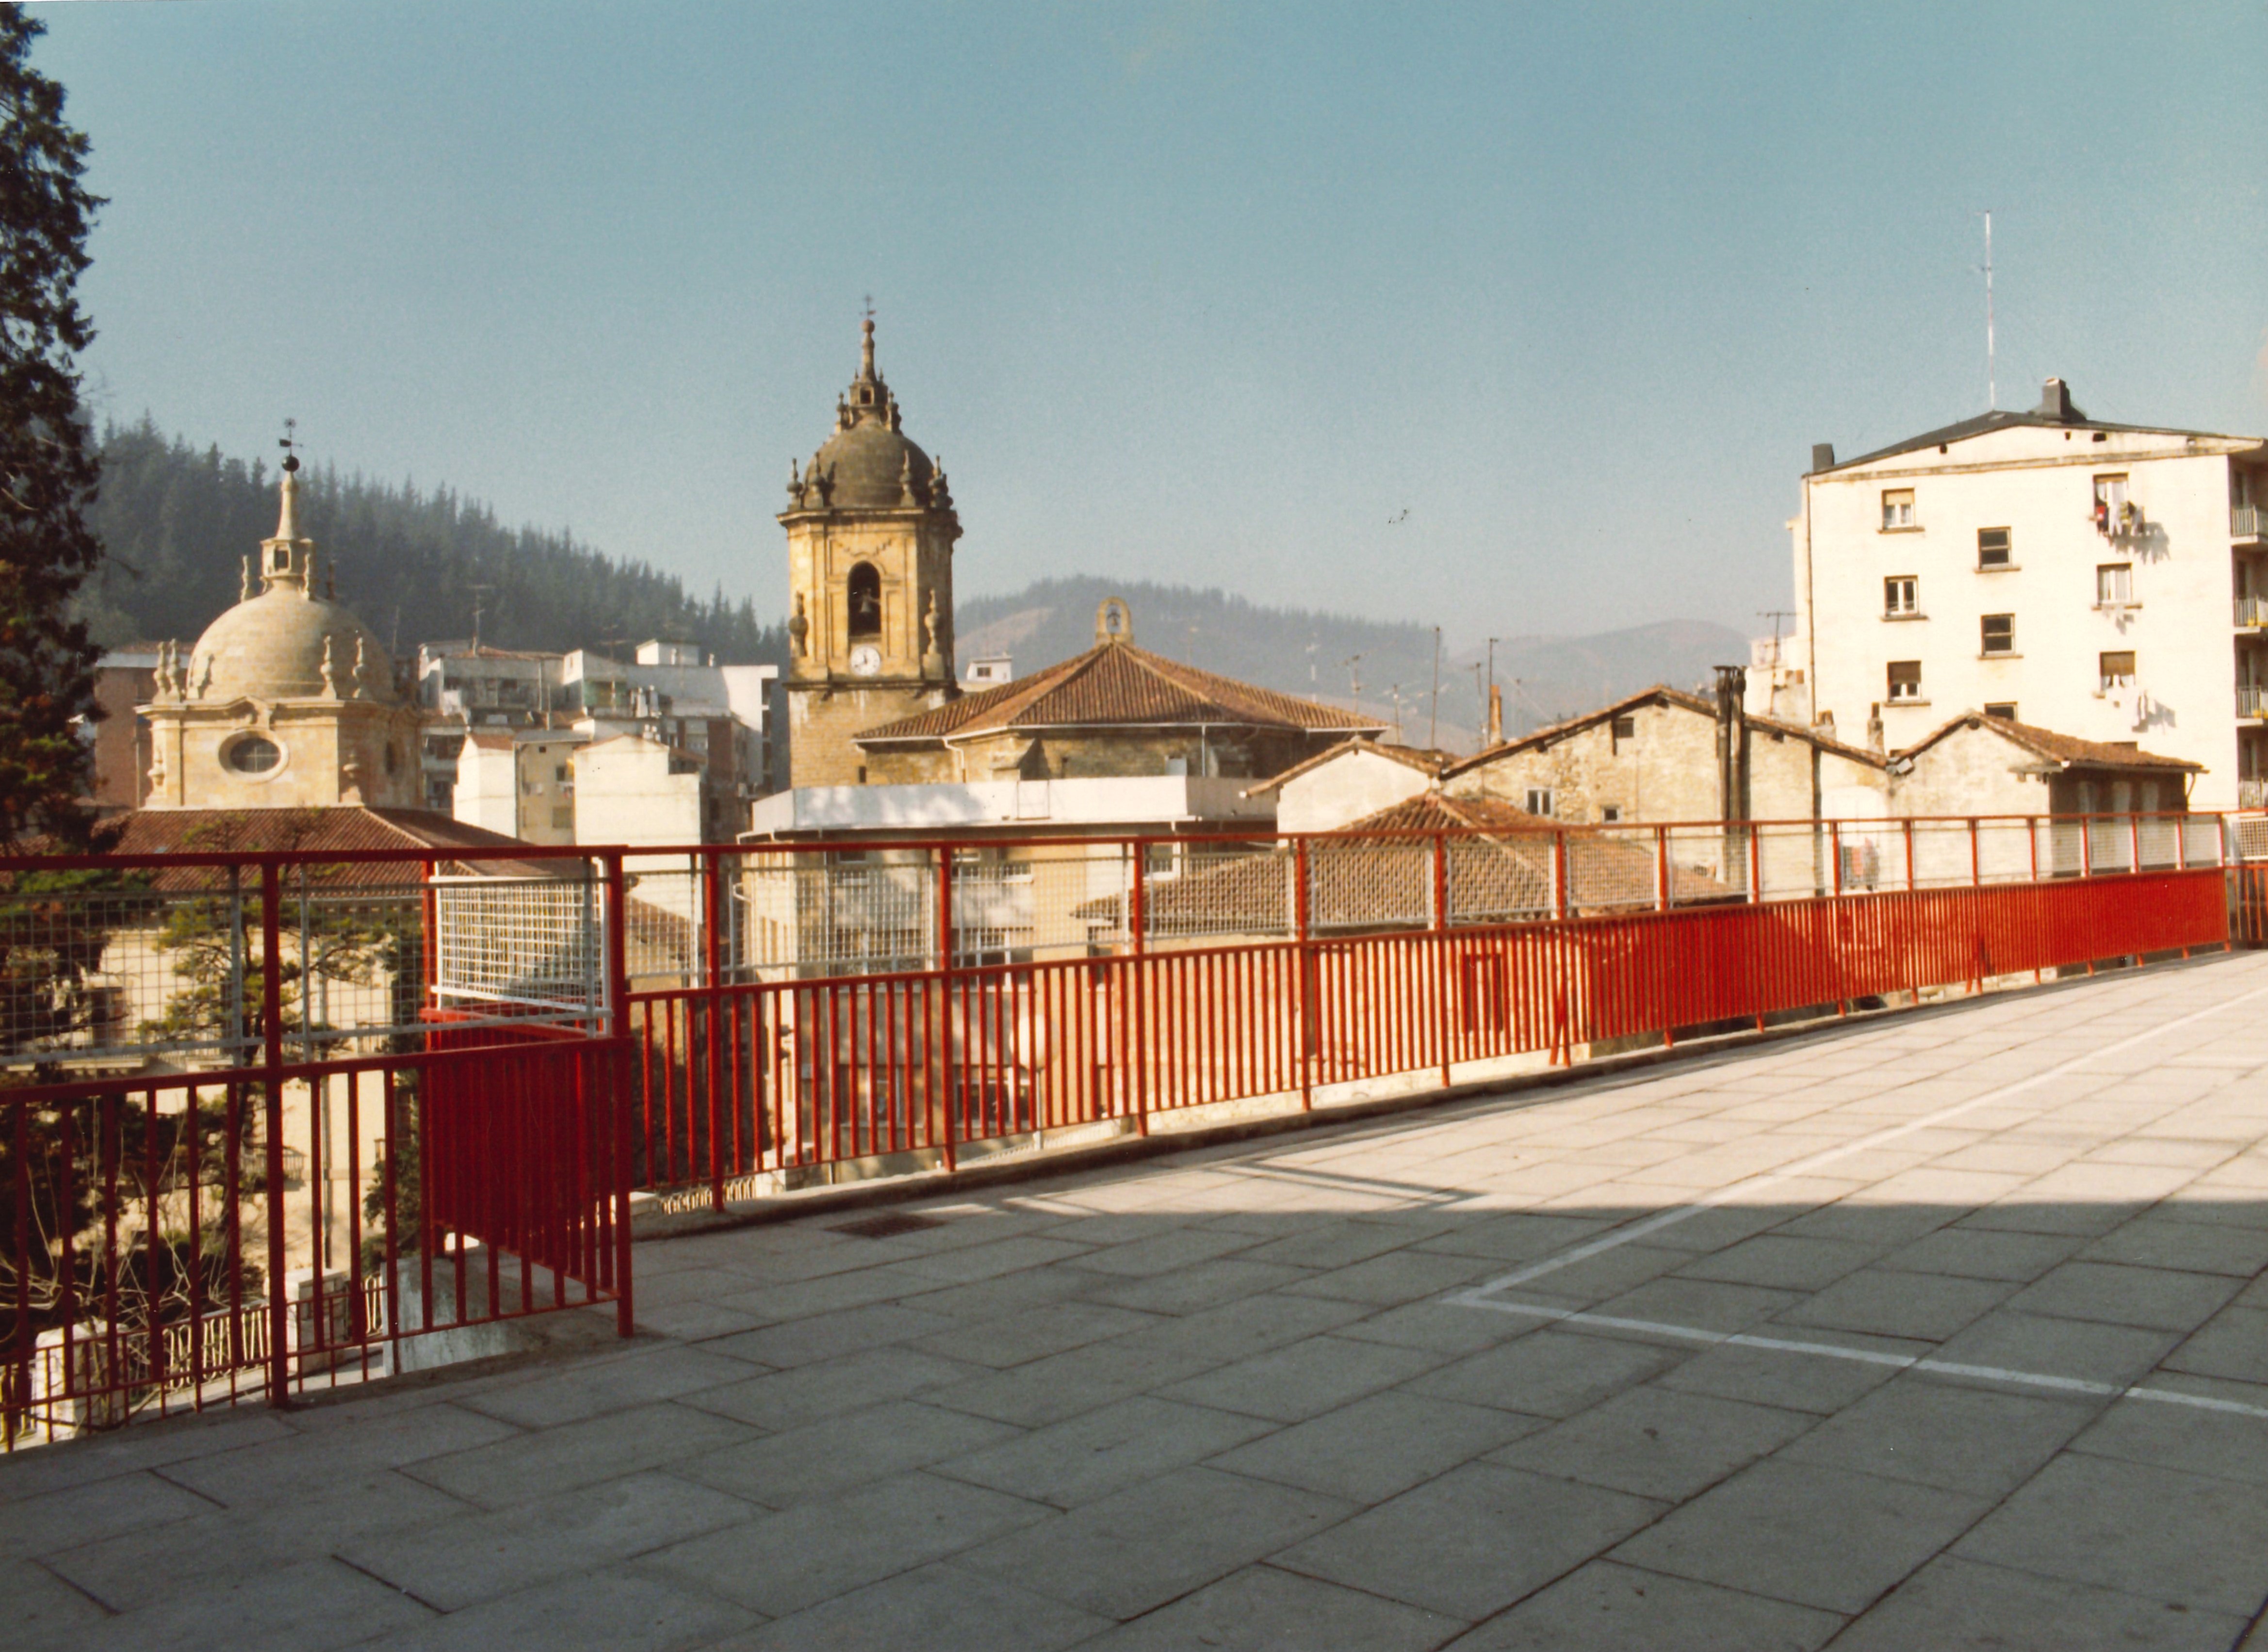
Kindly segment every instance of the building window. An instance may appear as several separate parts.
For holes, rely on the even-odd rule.
[[[883,626],[880,574],[871,563],[862,562],[852,568],[848,579],[848,635],[854,638],[879,635]]]
[[[1611,726],[1611,737],[1616,743],[1635,738],[1635,716],[1626,715],[1613,717]]]
[[[2103,651],[2099,657],[2099,686],[2102,692],[2132,688],[2134,685],[2136,672],[2136,654],[2133,650]]]
[[[1980,569],[2012,567],[2012,546],[2011,531],[2005,527],[1978,529],[1977,534],[1977,564]]]
[[[225,766],[234,772],[249,775],[265,774],[277,768],[282,760],[282,750],[275,742],[258,735],[248,735],[237,739],[227,747],[224,756]]]
[[[2109,535],[2126,531],[2132,525],[2134,512],[2127,496],[2128,477],[2124,474],[2097,475],[2094,480],[2094,499],[2093,519],[2098,532]]]
[[[1918,593],[1918,579],[1912,576],[1895,576],[1884,579],[1884,613],[1886,618],[1918,617],[1919,613]]]
[[[2096,606],[2102,607],[2124,607],[2132,605],[2132,563],[2098,564]]]
[[[1922,697],[1921,664],[1919,661],[1891,661],[1887,665],[1887,699],[1891,703],[1919,702]]]
[[[1885,489],[1881,495],[1881,527],[1884,532],[1910,529],[1914,526],[1914,494],[1912,489]]]
[[[2014,653],[2014,616],[2010,614],[1988,614],[1981,617],[1980,625],[1981,652],[1985,655],[2007,655]]]
[[[1526,811],[1533,815],[1549,818],[1554,814],[1554,798],[1552,790],[1549,788],[1531,787],[1526,789],[1524,806]]]
[[[1620,805],[1602,805],[1601,811],[1601,819],[1602,823],[1609,824],[1619,823],[1622,819],[1622,811]]]
[[[1983,709],[1986,716],[2011,722],[2019,722],[2017,702],[1987,702]]]

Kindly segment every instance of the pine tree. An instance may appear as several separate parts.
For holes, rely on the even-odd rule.
[[[94,331],[76,300],[76,281],[90,261],[85,247],[92,215],[102,202],[80,184],[89,141],[63,121],[64,89],[30,67],[30,45],[45,29],[12,0],[0,0],[0,849],[40,834],[63,844],[84,844],[91,826],[79,801],[87,790],[91,753],[78,735],[77,720],[94,716],[93,669],[99,653],[84,623],[70,614],[72,599],[100,558],[100,545],[84,518],[95,495],[99,466],[81,415],[76,356],[91,344]]]

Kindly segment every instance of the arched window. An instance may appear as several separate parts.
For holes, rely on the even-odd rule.
[[[872,564],[861,562],[851,569],[848,582],[848,635],[854,638],[879,635],[883,627],[880,575]]]

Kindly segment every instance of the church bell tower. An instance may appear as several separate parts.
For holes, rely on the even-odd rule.
[[[837,407],[835,430],[805,469],[791,465],[790,504],[777,518],[786,532],[789,555],[791,658],[786,680],[792,786],[847,785],[865,782],[865,759],[850,737],[862,731],[945,704],[958,694],[954,666],[952,557],[961,530],[944,471],[902,432],[899,407],[876,368],[872,316],[864,321],[860,369]]]

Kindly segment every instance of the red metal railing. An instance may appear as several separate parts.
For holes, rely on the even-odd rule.
[[[622,948],[598,936],[584,951],[608,963],[580,1000],[468,1008],[436,978],[435,869],[415,851],[0,861],[0,971],[60,1002],[98,977],[147,1000],[142,1030],[89,1029],[11,1001],[0,1073],[0,1448],[53,1440],[146,1416],[243,1403],[499,1350],[503,1321],[610,1302],[624,1335],[631,1326],[629,1200],[635,1124],[626,1102]],[[618,854],[549,855],[593,888],[595,920],[617,938],[624,890]],[[136,1037],[153,1047],[217,1051],[197,1070],[154,1072],[131,1052]],[[327,909],[293,884],[332,889]]]
[[[1033,1134],[1100,1126],[1145,1133],[1153,1119],[1226,1103],[1309,1106],[1387,1080],[1405,1087],[1484,1078],[1526,1057],[1565,1062],[1594,1050],[1947,988],[2228,942],[2225,834],[2213,817],[1699,825],[1622,833],[1331,834],[1275,841],[1182,839],[1173,852],[1196,858],[1215,843],[1219,862],[1167,877],[1127,871],[1116,895],[1076,907],[1094,934],[1081,943],[1027,909],[1023,946],[1004,945],[996,914],[973,924],[967,885],[1021,853],[1039,872],[1071,855],[1091,886],[1097,869],[1149,867],[1161,846],[1126,841],[992,842],[976,863],[967,845],[900,842],[833,882],[822,875],[836,846],[687,850],[681,868],[645,858],[646,880],[687,879],[678,907],[704,914],[703,937],[678,985],[634,980],[628,1007],[637,1055],[638,1180],[683,1207],[795,1186],[848,1165],[862,1174],[957,1164],[966,1149],[1033,1144]],[[806,962],[792,939],[766,954],[725,912],[763,906],[752,885],[784,877],[792,908],[774,931],[815,943]],[[871,917],[870,933],[844,925],[846,908]]]

